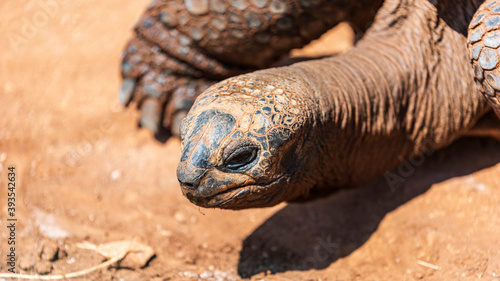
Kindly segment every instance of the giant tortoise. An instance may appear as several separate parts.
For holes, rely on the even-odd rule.
[[[130,40],[123,54],[122,75],[124,79],[118,98],[126,105],[134,100],[141,112],[140,124],[158,134],[164,128],[181,136],[183,149],[177,173],[183,194],[192,202],[200,206],[236,209],[271,206],[281,202],[312,198],[372,180],[397,166],[403,159],[446,146],[461,136],[475,132],[474,127],[493,109],[500,115],[499,89],[500,1],[445,0],[154,0],[135,26],[136,36]],[[360,38],[353,49],[344,54],[277,67],[270,67],[293,48],[303,46],[341,21],[349,21]]]

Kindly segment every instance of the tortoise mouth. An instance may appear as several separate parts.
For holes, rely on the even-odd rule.
[[[278,185],[283,180],[284,174],[270,182],[263,184],[253,184],[242,186],[236,186],[216,193],[208,196],[197,196],[192,193],[185,193],[186,197],[195,205],[207,208],[238,209],[257,207],[263,207],[272,206],[276,204],[275,202],[278,195],[282,193],[279,188],[273,188],[273,186]]]

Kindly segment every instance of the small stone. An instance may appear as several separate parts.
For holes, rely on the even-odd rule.
[[[272,13],[277,14],[283,14],[287,11],[287,7],[285,3],[277,1],[272,1],[269,7],[269,11]]]
[[[200,15],[204,14],[208,12],[208,0],[185,0],[185,6],[188,11],[192,14],[195,15]]]
[[[41,259],[45,261],[54,261],[58,259],[58,253],[59,249],[57,243],[54,242],[50,240],[43,240],[38,248],[39,252],[38,254]]]
[[[210,5],[210,9],[220,14],[224,14],[226,10],[228,5],[227,4],[225,0],[211,0]]]
[[[213,272],[207,271],[205,271],[201,273],[199,277],[202,279],[204,279],[213,278],[214,276]]]
[[[251,3],[258,8],[261,9],[265,7],[268,1],[269,0],[250,0]]]
[[[116,180],[120,178],[121,174],[120,170],[115,170],[111,172],[111,180]]]
[[[53,267],[52,266],[51,262],[45,261],[37,261],[35,265],[35,269],[38,274],[43,275],[49,274],[52,270]]]
[[[25,255],[20,257],[18,263],[20,268],[26,271],[28,271],[34,268],[34,262],[32,259],[29,255]]]
[[[184,214],[180,212],[176,212],[174,215],[174,219],[179,222],[185,222],[186,220],[186,216]]]

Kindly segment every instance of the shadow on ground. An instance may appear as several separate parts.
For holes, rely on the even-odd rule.
[[[384,177],[376,181],[355,189],[341,191],[327,198],[300,204],[290,204],[271,217],[244,240],[238,264],[238,274],[242,277],[249,277],[264,272],[275,273],[296,270],[324,269],[339,258],[347,256],[364,244],[375,231],[386,214],[412,199],[427,191],[432,185],[454,177],[463,176],[494,165],[500,162],[500,144],[494,140],[468,138],[460,140],[446,149],[436,152],[425,159],[422,164],[414,169],[411,173],[399,187],[391,189]]]

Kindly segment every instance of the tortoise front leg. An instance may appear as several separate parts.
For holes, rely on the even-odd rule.
[[[469,26],[468,39],[468,46],[476,83],[480,91],[484,96],[494,110],[498,117],[500,117],[500,63],[499,65],[500,55],[499,51],[500,43],[500,1],[496,0],[488,0],[481,5],[474,16]]]
[[[254,70],[268,67],[291,49],[301,47],[341,21],[353,19],[359,30],[365,29],[382,1],[378,0],[335,1],[317,0],[234,0],[230,1],[216,0],[154,0],[135,26],[135,35],[124,50],[121,70],[124,82],[119,93],[119,99],[125,106],[134,100],[141,111],[140,125],[146,127],[157,134],[162,127],[168,128],[173,134],[178,134],[179,122],[193,103],[196,97],[210,85],[225,78]]]

